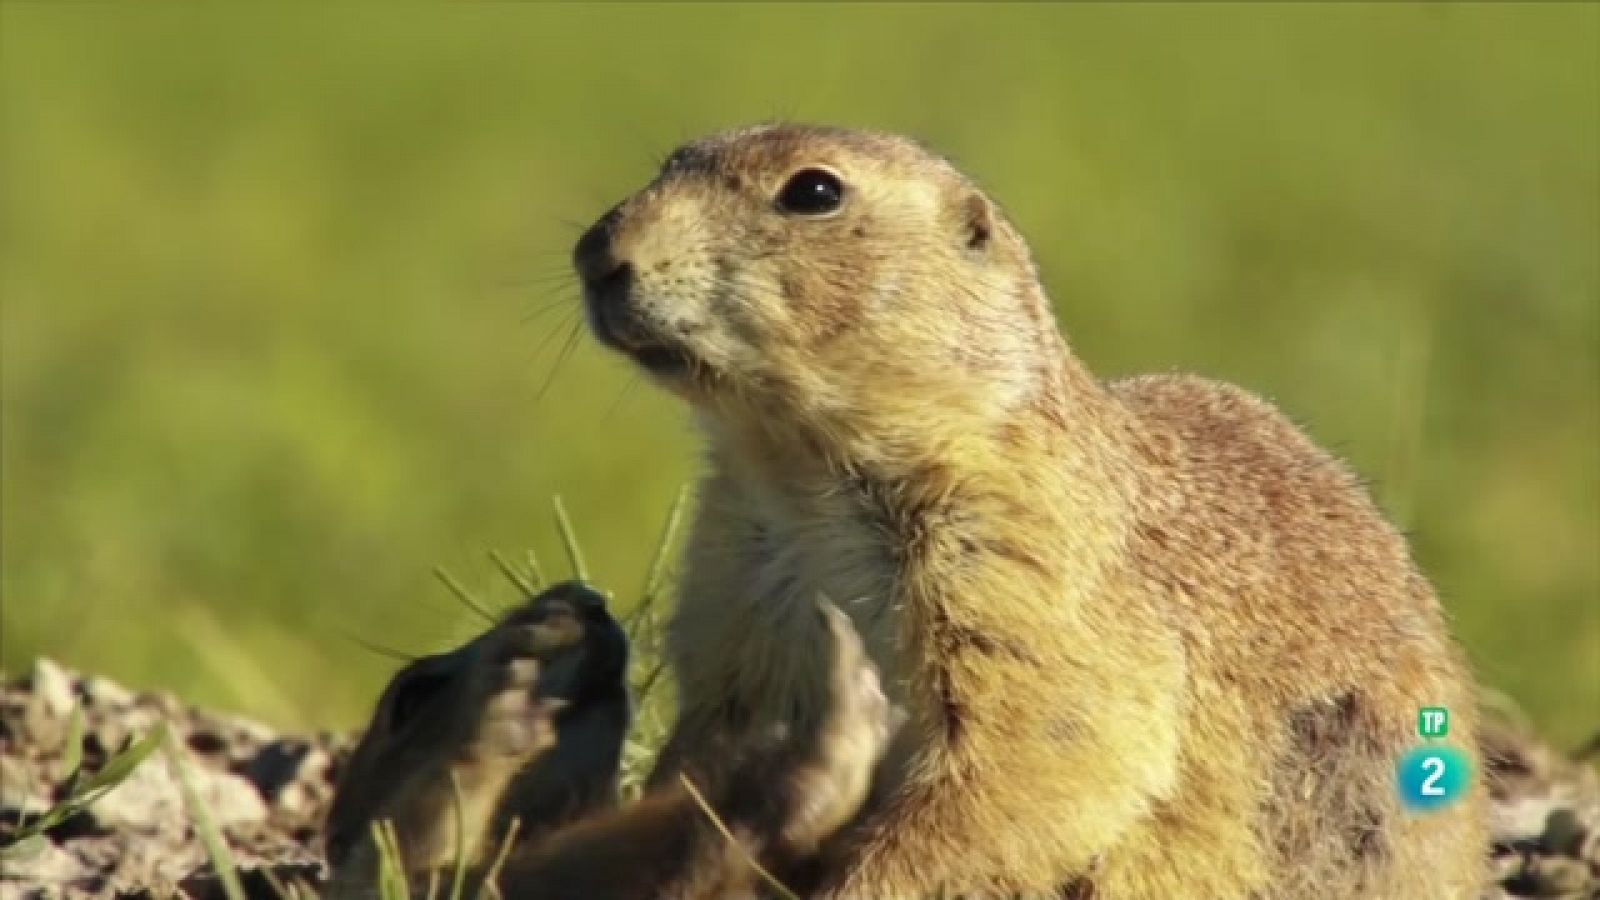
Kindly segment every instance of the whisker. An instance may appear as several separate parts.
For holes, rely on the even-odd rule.
[[[508,288],[531,287],[544,288],[555,287],[576,286],[579,282],[574,272],[557,270],[552,270],[548,272],[528,274],[501,282],[502,286]]]
[[[551,327],[545,330],[543,335],[535,344],[529,359],[530,364],[537,361],[556,336],[560,334],[571,325],[576,324],[575,320],[578,314],[577,310],[571,310],[556,320]]]
[[[412,662],[419,658],[421,654],[412,654],[370,640],[345,627],[340,627],[339,631],[342,637],[369,651],[388,658],[403,662]]]
[[[552,311],[573,304],[573,298],[563,294],[536,306],[525,314],[522,319],[524,324],[530,324]]]
[[[600,424],[604,425],[609,423],[612,417],[619,409],[634,387],[638,385],[642,379],[640,375],[636,373],[629,377],[602,417]]]
[[[577,345],[581,334],[581,322],[573,321],[566,338],[549,372],[534,399],[534,406],[538,407],[554,382],[558,373]]]

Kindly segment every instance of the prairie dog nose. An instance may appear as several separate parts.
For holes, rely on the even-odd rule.
[[[618,213],[614,210],[609,212],[588,229],[578,240],[573,250],[573,265],[586,288],[594,289],[604,287],[609,283],[625,279],[631,268],[627,262],[617,257],[614,246],[613,232]]]

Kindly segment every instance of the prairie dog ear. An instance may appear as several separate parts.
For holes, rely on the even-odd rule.
[[[958,208],[961,236],[965,249],[970,252],[983,253],[991,243],[995,227],[995,212],[989,200],[980,192],[968,189],[960,200]]]

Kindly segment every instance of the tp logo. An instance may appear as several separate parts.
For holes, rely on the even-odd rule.
[[[1433,739],[1446,737],[1449,729],[1449,714],[1447,709],[1443,707],[1424,707],[1419,710],[1418,721],[1418,731],[1423,738]]]
[[[1466,790],[1471,767],[1469,758],[1457,748],[1443,744],[1427,743],[1410,751],[1400,759],[1397,770],[1397,781],[1402,801],[1414,812],[1431,812],[1445,808],[1460,798]],[[1445,707],[1423,707],[1418,713],[1418,733],[1425,740],[1436,741],[1448,736],[1449,712]]]

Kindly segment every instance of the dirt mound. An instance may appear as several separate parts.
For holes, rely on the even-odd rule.
[[[341,764],[354,739],[349,735],[280,735],[247,719],[194,708],[165,693],[133,693],[103,678],[79,675],[40,659],[29,677],[0,684],[0,846],[62,799],[74,709],[82,707],[81,755],[84,772],[98,771],[131,739],[165,725],[172,754],[184,767],[242,870],[251,897],[275,897],[263,867],[282,882],[297,876],[312,883],[321,876],[320,827]],[[158,752],[133,769],[128,778],[88,808],[55,825],[23,852],[10,850],[0,857],[0,898],[220,897],[204,846],[168,754]],[[1487,733],[1488,767],[1494,798],[1492,856],[1499,884],[1484,895],[1485,900],[1517,897],[1600,898],[1600,782],[1593,767],[1572,762],[1506,721]]]
[[[65,744],[71,734],[73,709],[82,707],[81,756],[85,772],[98,771],[130,739],[148,734],[165,722],[171,755],[180,760],[241,868],[269,866],[281,874],[315,876],[321,871],[319,835],[337,768],[351,741],[347,735],[279,735],[259,723],[186,705],[168,693],[133,693],[104,678],[74,674],[46,660],[39,660],[30,677],[0,686],[0,844],[65,797]],[[168,754],[158,751],[133,769],[129,777],[90,806],[49,829],[42,840],[0,858],[0,898],[174,896],[186,879],[209,870],[208,858]],[[201,884],[190,881],[188,893],[198,893]]]

